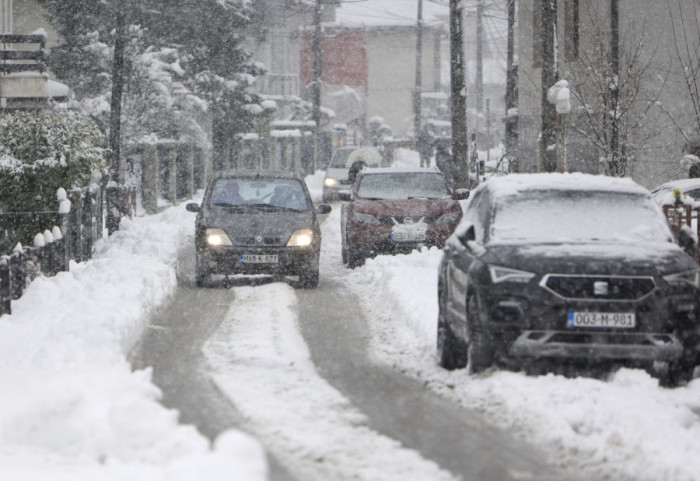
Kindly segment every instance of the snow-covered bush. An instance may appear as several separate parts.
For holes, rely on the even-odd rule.
[[[72,113],[41,112],[18,112],[0,115],[0,211],[10,212],[31,211],[53,211],[57,209],[56,192],[61,187],[68,189],[87,186],[93,171],[105,166],[104,136],[91,119]]]

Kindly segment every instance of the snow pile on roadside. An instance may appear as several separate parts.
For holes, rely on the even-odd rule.
[[[431,250],[404,256],[381,256],[367,261],[366,265],[344,277],[347,286],[361,299],[373,332],[371,347],[376,359],[424,382],[433,390],[470,408],[483,412],[494,424],[512,432],[548,453],[551,464],[576,472],[581,471],[591,476],[638,481],[663,479],[669,481],[700,480],[700,458],[697,454],[697,441],[700,437],[700,379],[696,379],[683,388],[669,389],[658,387],[658,381],[641,370],[621,369],[607,381],[551,375],[534,377],[518,373],[495,371],[471,378],[465,371],[446,372],[438,366],[435,351],[437,308],[437,272],[440,255]]]
[[[424,459],[415,451],[404,448],[398,442],[367,427],[367,418],[317,373],[304,340],[299,331],[296,295],[293,288],[283,282],[263,286],[232,288],[235,300],[221,326],[205,346],[204,353],[214,372],[215,381],[248,420],[248,426],[284,464],[296,479],[315,480],[353,479],[363,481],[384,481],[414,479],[439,481],[454,479],[435,463]]]
[[[123,220],[121,229],[100,246],[93,260],[81,264],[71,263],[70,270],[51,278],[39,278],[32,282],[21,299],[12,303],[13,315],[0,317],[0,417],[0,479],[103,480],[189,480],[197,478],[208,481],[230,479],[262,480],[266,478],[267,464],[260,444],[237,430],[224,433],[212,445],[192,427],[178,425],[178,412],[166,409],[159,403],[160,392],[151,382],[151,371],[132,371],[126,359],[145,327],[149,312],[166,300],[176,287],[175,268],[179,243],[193,227],[193,217],[186,213],[183,206],[170,208],[158,215]]]

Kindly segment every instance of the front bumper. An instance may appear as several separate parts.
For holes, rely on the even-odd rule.
[[[352,184],[348,181],[348,182],[341,181],[328,187],[324,182],[323,189],[323,197],[324,201],[337,200],[338,196],[338,192],[342,190],[349,190],[352,188]]]
[[[353,248],[367,256],[378,254],[385,254],[408,251],[422,247],[436,247],[440,248],[444,247],[446,240],[454,230],[456,224],[428,224],[425,234],[425,238],[418,241],[396,241],[392,239],[392,226],[388,225],[360,225],[356,224],[348,230],[348,242]]]
[[[517,338],[508,351],[509,356],[520,358],[543,359],[590,359],[610,361],[620,360],[631,361],[651,361],[672,362],[680,360],[683,356],[684,350],[683,344],[675,335],[658,333],[619,333],[597,332],[578,332],[538,330],[526,330]]]
[[[318,267],[319,261],[319,249],[314,247],[308,248],[287,247],[273,248],[259,248],[237,247],[229,247],[207,248],[202,254],[210,273],[224,275],[233,275],[237,274],[248,275],[262,274],[277,275],[297,275]],[[241,259],[245,255],[268,256],[272,255],[277,256],[277,263],[246,263]]]

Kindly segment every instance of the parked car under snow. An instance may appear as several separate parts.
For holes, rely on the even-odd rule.
[[[508,368],[561,373],[607,372],[619,366],[645,368],[670,386],[689,380],[700,361],[700,270],[697,263],[676,244],[664,216],[648,191],[630,180],[580,174],[523,174],[492,178],[474,191],[461,222],[447,243],[439,268],[437,346],[439,362],[446,369],[465,368],[476,374],[494,365]]]

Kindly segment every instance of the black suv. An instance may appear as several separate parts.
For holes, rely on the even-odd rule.
[[[699,304],[700,272],[698,264],[675,243],[665,217],[646,189],[629,180],[579,174],[516,174],[488,180],[474,191],[463,218],[446,245],[439,269],[438,288],[439,311],[437,337],[439,364],[448,369],[468,367],[471,373],[496,365],[515,369],[566,373],[605,372],[620,366],[644,368],[670,386],[691,378],[695,367],[700,363],[700,339]]]
[[[188,211],[197,212],[195,231],[196,263],[195,268],[196,283],[200,286],[209,283],[214,275],[249,275],[266,274],[279,277],[298,276],[298,285],[302,287],[317,287],[319,280],[319,257],[321,242],[321,234],[316,214],[330,212],[330,206],[324,204],[315,209],[304,180],[300,177],[290,172],[257,170],[251,171],[242,170],[219,173],[212,178],[205,192],[202,206],[192,202],[186,206]]]

